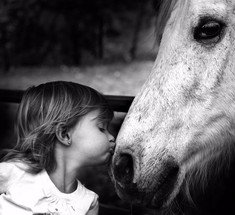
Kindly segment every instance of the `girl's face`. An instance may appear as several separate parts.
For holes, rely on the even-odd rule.
[[[89,113],[82,118],[70,131],[71,143],[70,147],[66,148],[69,150],[69,158],[72,159],[82,166],[99,165],[107,163],[110,161],[110,158],[114,151],[115,144],[114,142],[114,138],[107,129],[108,125],[104,123],[99,120],[99,110],[94,110]]]

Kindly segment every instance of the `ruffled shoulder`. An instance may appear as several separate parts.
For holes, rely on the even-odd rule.
[[[91,210],[98,207],[99,204],[98,201],[99,196],[94,192],[88,189],[83,185],[82,186],[81,182],[78,180],[77,179],[78,185],[76,192],[77,195],[76,198],[78,202],[77,203],[80,207],[82,206],[86,211]]]
[[[3,193],[7,192],[10,186],[25,172],[25,168],[26,168],[25,164],[17,162],[1,162],[0,165],[0,194]]]
[[[89,210],[92,210],[98,207],[99,207],[99,202],[98,201],[99,197],[95,192],[93,196],[93,201],[92,202]]]

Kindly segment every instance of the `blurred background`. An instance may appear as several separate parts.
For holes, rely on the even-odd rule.
[[[156,11],[159,5],[159,0],[41,0],[0,0],[0,89],[9,89],[24,90],[30,86],[49,81],[58,80],[72,81],[91,86],[106,95],[120,95],[135,96],[151,71],[157,51],[154,28]],[[101,203],[106,205],[130,209],[129,204],[124,202],[117,197],[107,172],[107,166],[85,170],[81,175],[81,180],[86,186],[99,194]],[[15,142],[14,131],[14,120],[18,104],[0,102],[0,129],[1,139],[0,144],[1,148],[13,146]],[[126,113],[116,113],[116,125],[120,125]],[[150,213],[146,211],[142,214]]]

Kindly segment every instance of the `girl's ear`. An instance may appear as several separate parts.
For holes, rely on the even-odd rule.
[[[64,123],[59,123],[56,128],[56,136],[59,141],[63,144],[67,146],[71,145],[71,136],[67,128],[65,127]]]

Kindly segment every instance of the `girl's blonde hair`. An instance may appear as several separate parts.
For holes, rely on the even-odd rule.
[[[93,110],[99,110],[99,118],[104,121],[110,122],[113,117],[113,112],[110,107],[104,96],[95,90],[87,86],[71,82],[58,81],[56,82],[50,82],[34,87],[27,89],[23,96],[23,97],[18,109],[17,120],[15,128],[17,137],[17,145],[12,149],[8,150],[6,154],[2,159],[2,161],[13,160],[22,160],[28,164],[28,171],[32,173],[37,173],[44,169],[48,171],[54,171],[56,164],[54,153],[54,149],[56,140],[56,130],[59,124],[64,130],[71,128],[76,125],[80,118]]]

